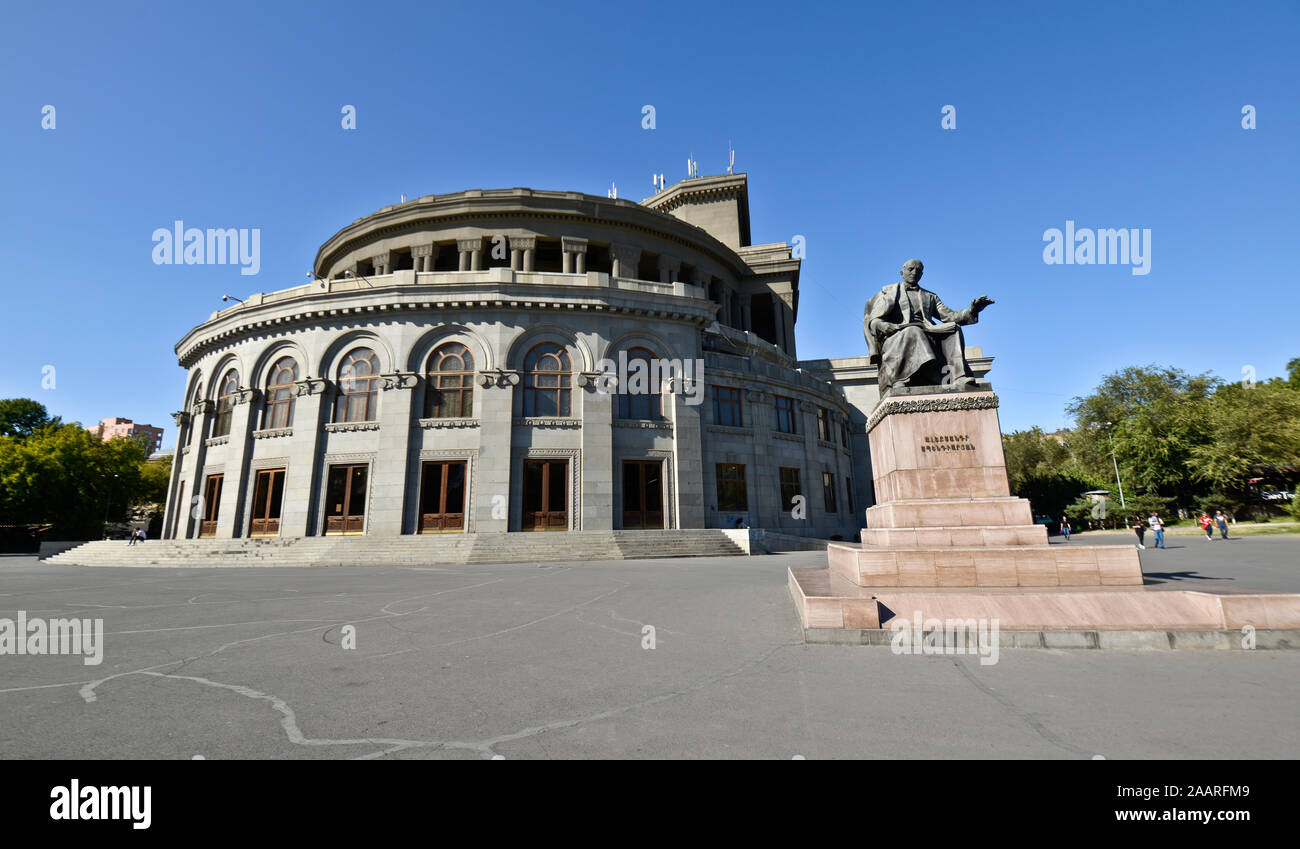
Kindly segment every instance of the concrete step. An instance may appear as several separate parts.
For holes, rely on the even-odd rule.
[[[361,565],[417,565],[427,563],[473,563],[639,559],[702,556],[733,556],[746,553],[722,531],[715,529],[692,529],[688,530],[612,531],[412,535],[379,539],[365,536],[241,539],[151,540],[130,547],[123,541],[99,541],[85,544],[50,558],[46,562],[63,565],[198,567],[225,566],[305,566],[326,564]]]

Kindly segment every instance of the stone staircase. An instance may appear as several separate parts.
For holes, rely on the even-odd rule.
[[[406,535],[384,538],[361,536],[171,540],[149,540],[129,547],[125,541],[93,541],[49,558],[43,562],[60,565],[143,567],[317,566],[363,566],[578,561],[743,555],[747,553],[719,529],[695,529],[687,530],[607,531]]]

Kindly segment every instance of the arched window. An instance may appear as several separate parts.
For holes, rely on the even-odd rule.
[[[227,372],[220,385],[216,405],[216,409],[211,436],[215,437],[229,435],[231,428],[234,408],[239,390],[238,372],[233,369]]]
[[[536,416],[570,417],[571,370],[570,359],[564,348],[554,343],[542,343],[531,349],[524,359],[523,392],[523,415],[527,417]]]
[[[371,421],[376,418],[379,380],[379,362],[374,352],[367,348],[356,348],[345,357],[339,370],[339,393],[335,418],[336,422],[356,422]]]
[[[661,389],[661,376],[657,367],[652,371],[650,366],[658,361],[653,353],[643,348],[633,348],[627,351],[627,384],[619,387],[617,415],[621,419],[635,419],[662,420]]]
[[[264,428],[270,429],[279,428],[291,427],[294,403],[295,383],[298,376],[297,362],[291,357],[283,357],[274,363],[269,372],[265,400]]]
[[[451,342],[438,347],[430,356],[428,363],[425,408],[425,418],[459,418],[472,416],[474,363],[470,350],[463,344]]]

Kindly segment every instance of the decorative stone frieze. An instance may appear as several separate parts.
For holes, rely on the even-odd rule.
[[[885,416],[896,414],[975,410],[997,408],[999,405],[997,396],[992,394],[976,394],[955,392],[948,396],[934,396],[917,399],[899,398],[888,398],[880,403],[867,421],[865,429],[869,433]]]

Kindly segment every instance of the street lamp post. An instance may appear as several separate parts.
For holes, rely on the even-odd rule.
[[[1122,511],[1126,510],[1125,498],[1114,448],[1113,439],[1110,429],[1112,422],[1106,422],[1104,424],[1107,434],[1118,488],[1121,502],[1121,507]]]
[[[109,513],[111,505],[111,499],[114,486],[114,482],[118,479],[119,475],[116,474],[112,475],[113,481],[110,481],[109,491],[107,496],[102,531],[107,536],[107,526]]]

